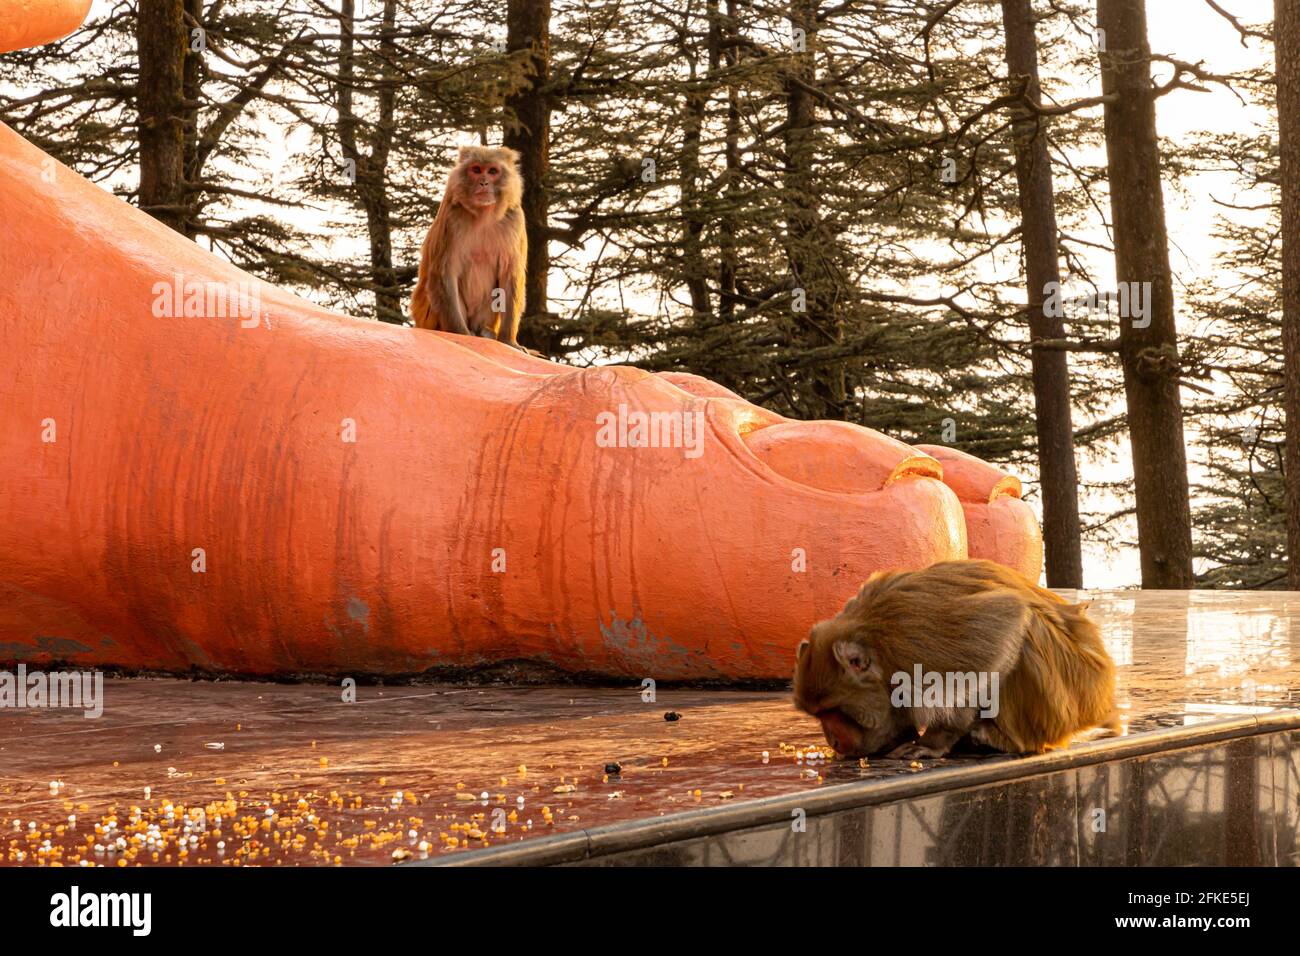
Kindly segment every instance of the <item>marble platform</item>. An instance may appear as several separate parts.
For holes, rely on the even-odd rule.
[[[923,762],[822,760],[818,725],[792,709],[788,693],[658,687],[652,701],[640,687],[361,685],[350,703],[339,686],[117,678],[105,682],[103,716],[90,721],[74,710],[0,710],[0,865],[164,865],[790,863],[853,865],[1000,863],[1091,864],[1296,864],[1300,849],[1300,592],[1126,592],[1086,594],[1117,665],[1125,734],[1034,757],[965,757]]]

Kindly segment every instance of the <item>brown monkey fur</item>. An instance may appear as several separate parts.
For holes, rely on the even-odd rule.
[[[941,756],[966,735],[976,743],[1013,753],[1041,752],[1068,745],[1074,734],[1099,724],[1118,731],[1114,701],[1115,667],[1083,605],[1070,603],[1003,566],[988,560],[947,561],[915,572],[876,572],[836,618],[816,624],[798,649],[794,683],[795,707],[820,719],[828,743],[841,755],[859,757],[885,753],[898,757]],[[895,707],[891,701],[891,676],[902,671],[911,677],[917,664],[927,673],[998,673],[998,712],[992,719],[980,717],[979,707]]]
[[[463,145],[449,177],[436,217],[423,242],[417,282],[411,298],[411,314],[416,327],[493,338],[514,347],[523,308],[527,242],[521,205],[522,181],[517,169],[519,154],[513,149]]]

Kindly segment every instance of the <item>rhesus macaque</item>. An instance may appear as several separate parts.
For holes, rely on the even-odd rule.
[[[1073,735],[1096,724],[1119,730],[1114,703],[1115,667],[1085,609],[1029,582],[1016,572],[989,560],[942,561],[918,572],[875,572],[836,618],[816,624],[798,649],[794,683],[795,707],[820,719],[827,743],[842,756],[861,757],[884,753],[900,759],[943,756],[962,738],[1009,753],[1041,752],[1068,745]],[[981,717],[981,706],[967,695],[965,707],[919,699],[919,687],[903,707],[893,692],[919,671],[940,674],[998,674],[995,715]]]
[[[417,283],[411,298],[411,315],[417,327],[461,334],[489,337],[521,349],[516,339],[523,307],[527,240],[521,203],[522,183],[517,167],[519,154],[513,149],[463,145],[448,180],[438,211],[422,247]]]

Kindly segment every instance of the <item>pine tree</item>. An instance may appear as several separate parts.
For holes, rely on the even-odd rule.
[[[1151,52],[1147,40],[1145,0],[1097,0],[1103,90],[1108,98],[1105,107],[1107,148],[1117,280],[1136,299],[1140,289],[1150,289],[1145,314],[1120,315],[1120,354],[1125,380],[1143,586],[1149,588],[1187,588],[1193,583],[1190,505],[1179,380],[1179,365],[1155,115],[1156,92],[1150,73]]]

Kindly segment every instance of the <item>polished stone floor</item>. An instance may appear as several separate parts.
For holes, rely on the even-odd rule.
[[[417,685],[357,687],[354,703],[336,686],[114,678],[105,683],[103,716],[93,721],[68,710],[0,710],[0,865],[237,865],[390,864],[395,860],[450,859],[471,851],[714,807],[742,816],[748,802],[812,792],[835,784],[909,777],[980,761],[972,757],[912,764],[827,760],[816,723],[792,710],[787,693],[659,688],[652,699],[638,684],[622,688]],[[1121,704],[1130,736],[1300,710],[1300,593],[1099,592],[1086,595],[1119,667]]]
[[[558,864],[610,866],[1118,866],[1123,867],[1300,866],[1300,730],[1290,729],[1223,738],[1213,742],[1169,741],[1169,747],[1129,756],[1106,745],[1107,759],[1047,772],[1023,773],[1041,757],[1019,762],[1020,775],[978,785],[962,786],[968,770],[982,771],[992,766],[949,766],[912,777],[914,793],[906,795],[880,780],[750,803],[744,818],[721,821],[704,819],[725,814],[679,814],[654,823],[629,823],[588,830],[582,843],[559,838],[528,841],[471,854],[449,855],[433,862],[444,865]],[[811,798],[831,797],[843,807],[826,810]],[[1181,734],[1203,733],[1220,722],[1182,729]],[[1081,746],[1070,754],[1080,759],[1090,748]],[[946,781],[946,787],[925,789],[928,782]]]

